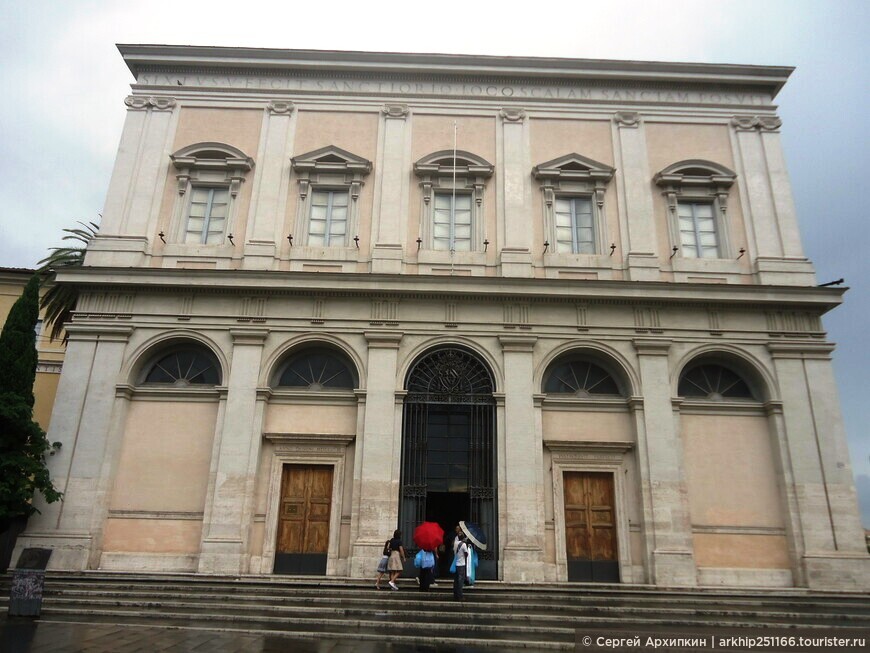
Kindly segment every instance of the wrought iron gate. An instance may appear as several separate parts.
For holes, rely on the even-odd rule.
[[[400,525],[408,545],[413,548],[410,536],[416,525],[425,520],[454,515],[479,524],[488,536],[489,549],[480,552],[479,578],[497,578],[497,533],[495,411],[492,377],[484,364],[469,352],[458,348],[441,348],[429,353],[418,361],[409,374],[406,385],[407,393],[404,401]],[[452,524],[442,523],[447,528],[452,532]]]

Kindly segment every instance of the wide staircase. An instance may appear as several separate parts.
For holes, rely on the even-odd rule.
[[[870,594],[809,592],[805,590],[679,589],[667,590],[644,586],[572,584],[521,585],[483,581],[466,591],[464,602],[453,602],[450,579],[443,579],[428,593],[421,593],[413,580],[401,579],[399,591],[376,590],[373,582],[354,579],[298,577],[225,577],[167,574],[75,573],[50,572],[46,579],[41,621],[139,625],[258,633],[285,637],[484,647],[499,649],[573,650],[579,632],[615,635],[643,633],[676,634],[732,633],[744,628],[800,629],[801,633],[836,629],[845,636],[865,634],[870,626]],[[0,579],[0,610],[7,610],[11,574]]]

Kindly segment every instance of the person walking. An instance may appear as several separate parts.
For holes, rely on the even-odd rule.
[[[434,583],[435,575],[434,571],[437,558],[437,552],[420,549],[415,558],[415,566],[419,568],[419,581],[420,591],[428,591],[429,587]]]
[[[468,548],[464,533],[460,533],[457,537],[458,541],[454,558],[456,573],[455,571],[453,590],[453,597],[455,601],[461,601],[463,598],[463,592],[466,576],[466,571],[468,556]]]
[[[402,534],[398,529],[394,531],[393,538],[389,541],[390,553],[387,567],[390,573],[390,581],[388,583],[392,590],[399,590],[396,581],[403,569],[403,564],[406,558],[405,551],[401,540]]]
[[[388,573],[388,564],[390,553],[390,540],[388,539],[384,544],[382,555],[377,567],[376,589],[382,589],[380,585],[383,576]]]

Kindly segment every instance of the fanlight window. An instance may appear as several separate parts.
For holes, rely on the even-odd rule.
[[[615,396],[621,396],[622,394],[616,381],[611,374],[597,364],[584,359],[569,359],[558,362],[552,367],[544,385],[545,393],[569,394],[582,398],[604,395]]]
[[[428,403],[492,403],[493,383],[489,373],[483,364],[465,350],[449,348],[435,351],[424,358],[417,364],[408,380],[406,401]]]
[[[153,363],[146,375],[144,382],[148,384],[161,384],[177,386],[204,385],[218,385],[220,381],[220,371],[216,358],[209,352],[200,348],[179,348],[164,355]]]
[[[289,360],[279,378],[278,386],[305,389],[312,391],[335,390],[346,390],[355,388],[355,381],[349,361],[343,356],[333,350],[323,349],[305,350],[294,356]]]
[[[738,374],[729,368],[716,364],[702,364],[691,368],[684,372],[680,379],[678,390],[679,395],[684,397],[701,398],[716,401],[727,399],[756,399],[752,391],[744,379]]]

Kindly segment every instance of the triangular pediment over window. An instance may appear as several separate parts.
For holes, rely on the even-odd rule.
[[[678,162],[668,166],[654,176],[654,182],[661,187],[705,187],[727,189],[732,185],[736,178],[736,174],[725,166],[711,161],[695,159]]]
[[[533,176],[540,180],[583,181],[598,180],[606,182],[611,179],[615,171],[612,167],[576,153],[572,153],[540,164],[533,168]]]
[[[370,172],[372,165],[371,161],[351,153],[338,147],[330,145],[292,158],[291,160],[294,171],[299,172],[305,171],[332,172],[354,172],[364,174]]]

